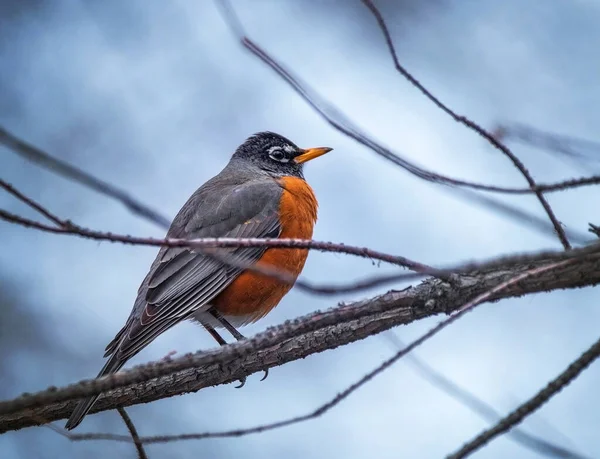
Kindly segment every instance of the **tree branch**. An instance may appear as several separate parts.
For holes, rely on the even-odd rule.
[[[317,312],[267,330],[251,339],[213,350],[192,354],[167,362],[157,362],[139,366],[133,369],[98,379],[85,381],[60,389],[52,388],[34,395],[24,395],[13,400],[0,402],[0,432],[40,424],[39,419],[50,421],[67,417],[75,405],[74,400],[91,395],[104,393],[91,412],[110,410],[117,407],[149,402],[189,392],[194,392],[206,387],[235,381],[244,376],[344,345],[381,332],[401,324],[405,324],[440,313],[449,313],[526,271],[548,264],[548,260],[541,257],[534,262],[523,264],[507,264],[485,272],[480,271],[456,276],[451,284],[438,279],[429,279],[404,291],[392,291],[374,298],[336,307],[324,312]],[[544,291],[595,285],[600,283],[600,254],[596,251],[589,253],[584,249],[562,254],[564,260],[574,260],[569,264],[523,279],[518,283],[491,295],[485,301],[491,301]],[[551,261],[561,261],[558,255]]]
[[[138,459],[149,459],[145,452],[143,444],[140,440],[140,438],[136,428],[133,422],[123,407],[118,407],[117,410],[119,414],[123,420],[127,428],[130,433],[132,441],[135,445],[138,456]]]
[[[493,146],[504,154],[522,174],[537,197],[552,224],[561,243],[566,250],[569,250],[571,247],[564,230],[555,215],[547,200],[543,195],[541,191],[535,189],[537,184],[526,167],[516,155],[505,145],[497,138],[476,123],[465,116],[459,115],[435,96],[427,89],[409,72],[400,64],[392,39],[384,19],[380,12],[371,0],[362,0],[362,2],[371,12],[375,18],[383,34],[396,69],[403,76],[415,87],[440,109],[455,120],[473,131],[485,139]]]
[[[210,438],[239,436],[276,429],[316,418],[326,413],[344,400],[361,387],[389,368],[401,358],[465,314],[495,294],[506,289],[524,279],[572,262],[574,260],[566,260],[559,263],[552,263],[530,269],[511,278],[478,296],[468,303],[458,309],[457,313],[453,314],[423,335],[398,351],[392,356],[364,375],[359,380],[348,386],[327,402],[306,414],[267,424],[263,424],[250,428],[216,432],[209,432],[178,435],[165,435],[140,438],[140,442],[147,443],[172,442],[172,441]],[[97,439],[119,441],[130,440],[122,435],[104,434],[92,434],[69,437],[74,440],[88,440]]]
[[[387,254],[364,247],[349,246],[344,244],[300,239],[224,238],[210,238],[188,239],[167,238],[163,239],[143,238],[91,230],[76,225],[69,221],[59,220],[61,226],[52,226],[22,217],[0,209],[0,219],[29,228],[60,235],[74,235],[89,239],[145,246],[188,247],[196,250],[225,264],[260,273],[285,283],[294,285],[301,290],[317,294],[328,295],[359,291],[395,282],[418,278],[426,274],[445,279],[450,276],[450,272],[434,268],[408,259],[404,257]],[[301,248],[320,250],[326,252],[343,253],[385,262],[410,269],[415,272],[376,276],[346,285],[316,285],[301,279],[297,279],[289,273],[270,266],[253,264],[214,249],[228,247],[256,247]]]
[[[338,109],[319,95],[305,83],[286,69],[262,48],[247,36],[232,8],[227,0],[216,0],[216,5],[220,8],[224,20],[241,44],[271,68],[285,81],[331,126],[386,159],[416,176],[429,182],[447,185],[461,186],[477,190],[513,194],[531,194],[539,191],[546,192],[557,191],[584,186],[600,184],[600,175],[576,179],[571,179],[556,183],[546,184],[538,184],[532,188],[519,188],[503,187],[472,182],[442,175],[422,168],[404,158],[399,154],[384,146],[369,136]]]

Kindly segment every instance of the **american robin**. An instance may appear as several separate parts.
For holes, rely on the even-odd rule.
[[[250,137],[237,149],[224,169],[195,191],[175,217],[167,234],[167,238],[294,238],[311,239],[317,216],[317,201],[312,189],[304,179],[303,164],[328,152],[331,148],[301,149],[283,136],[269,132],[261,132]],[[189,248],[172,248],[162,247],[140,287],[131,313],[126,323],[106,348],[105,357],[110,357],[97,377],[117,372],[125,363],[162,333],[183,320],[190,319],[203,325],[221,346],[227,343],[215,329],[224,327],[238,340],[244,338],[235,327],[254,322],[268,314],[292,287],[272,277],[228,264]],[[220,249],[236,260],[277,268],[297,278],[304,266],[308,253],[308,249],[295,249],[254,247]],[[69,430],[79,425],[98,397],[80,400],[65,426]]]

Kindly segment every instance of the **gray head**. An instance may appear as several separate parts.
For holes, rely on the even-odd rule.
[[[303,178],[303,164],[332,150],[331,148],[322,147],[306,149],[302,149],[286,138],[278,134],[271,132],[260,132],[250,137],[236,150],[231,159],[232,163],[238,163],[241,161],[247,165],[255,167],[268,174],[274,176],[292,176]]]

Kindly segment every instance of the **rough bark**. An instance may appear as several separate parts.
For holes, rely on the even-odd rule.
[[[357,341],[397,326],[438,314],[448,314],[481,294],[521,273],[550,261],[541,257],[538,261],[527,263],[508,263],[485,271],[481,270],[453,276],[450,282],[434,279],[428,279],[413,287],[400,291],[391,291],[376,297],[348,304],[341,304],[327,311],[313,313],[269,329],[249,340],[205,352],[199,352],[166,362],[157,362],[139,366],[101,379],[84,381],[59,389],[54,388],[32,395],[25,394],[13,400],[0,402],[0,433],[68,417],[77,398],[87,395],[104,393],[93,408],[92,413],[156,400],[199,390],[206,387],[235,381],[244,376]],[[490,301],[540,292],[597,285],[600,281],[600,254],[598,250],[588,248],[581,251],[573,251],[551,257],[551,261],[572,258],[576,252],[580,254],[569,264],[525,279],[491,297]]]

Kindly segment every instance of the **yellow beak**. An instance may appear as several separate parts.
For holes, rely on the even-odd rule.
[[[295,157],[294,161],[299,164],[301,164],[316,158],[325,154],[333,150],[332,148],[326,147],[320,147],[316,148],[313,148],[301,150],[300,149],[301,153]]]

